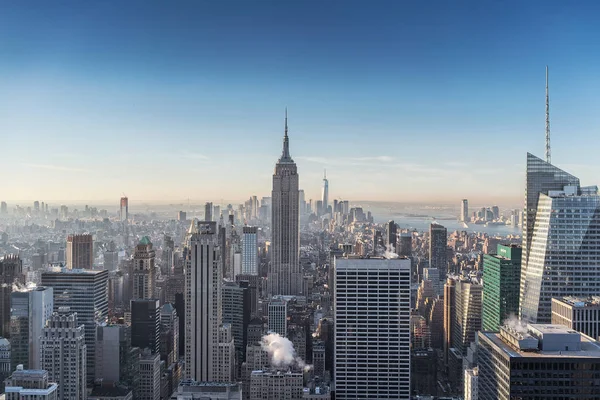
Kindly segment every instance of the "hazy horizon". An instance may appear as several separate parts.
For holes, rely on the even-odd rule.
[[[381,1],[374,6],[352,1],[266,1],[178,2],[176,6],[154,2],[14,2],[2,4],[0,15],[0,85],[0,136],[2,147],[3,201],[116,202],[123,192],[134,202],[172,204],[191,201],[240,202],[252,195],[270,196],[274,166],[281,152],[285,106],[289,111],[290,147],[307,200],[319,198],[323,172],[327,168],[331,198],[455,204],[463,197],[480,204],[522,204],[526,153],[544,157],[545,66],[550,65],[550,99],[553,164],[579,177],[583,185],[597,185],[600,172],[595,150],[600,143],[598,103],[600,56],[599,27],[596,20],[600,5],[592,2],[574,8],[561,2],[489,3],[484,6],[438,2],[435,7],[423,3]]]

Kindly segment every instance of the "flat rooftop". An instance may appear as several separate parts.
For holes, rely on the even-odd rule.
[[[552,301],[554,301],[565,304],[575,307],[579,308],[592,307],[600,307],[600,296],[582,297],[568,296],[570,297],[557,298],[553,298]]]
[[[600,343],[585,335],[581,334],[581,350],[567,351],[563,350],[559,351],[550,351],[544,350],[533,352],[516,350],[501,339],[500,333],[494,332],[480,332],[480,334],[486,337],[504,353],[511,358],[555,358],[559,357],[584,358],[600,358]],[[568,334],[569,328],[563,327],[565,332],[558,332],[558,328],[553,328],[545,333],[561,333]],[[538,330],[544,325],[534,325]],[[551,325],[555,327],[558,325]]]

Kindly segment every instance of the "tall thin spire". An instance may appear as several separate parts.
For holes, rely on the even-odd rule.
[[[547,163],[551,163],[551,157],[550,136],[550,131],[549,108],[549,92],[548,77],[549,73],[548,70],[548,66],[546,66],[546,111],[545,132],[546,144],[545,155]]]
[[[287,106],[285,112],[285,128],[284,133],[283,150],[282,155],[279,161],[282,162],[293,162],[293,161],[289,152],[289,148],[288,127]]]
[[[326,180],[327,179],[326,174],[326,169],[324,169],[324,179]]]

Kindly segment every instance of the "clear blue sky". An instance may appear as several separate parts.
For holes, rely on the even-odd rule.
[[[0,128],[2,200],[109,200],[126,193],[133,201],[242,200],[253,194],[269,195],[274,164],[281,151],[284,107],[289,108],[291,148],[307,198],[317,198],[324,167],[330,179],[330,196],[356,200],[455,201],[463,197],[485,201],[522,201],[526,151],[544,156],[544,67],[550,65],[553,162],[581,178],[583,184],[599,184],[600,169],[597,153],[600,142],[600,2],[528,1],[280,1],[126,1],[6,1],[0,3]]]

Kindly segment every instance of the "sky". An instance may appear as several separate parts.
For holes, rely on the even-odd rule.
[[[319,198],[323,172],[327,168],[331,198],[409,202],[457,202],[462,198],[497,204],[523,202],[526,152],[544,156],[545,102],[545,65],[550,67],[550,107],[553,163],[581,178],[582,184],[599,184],[600,107],[600,2],[528,1],[293,1],[125,1],[5,1],[0,4],[0,201],[116,201],[125,192],[132,202],[241,201],[252,195],[270,196],[274,164],[281,153],[285,107],[289,115],[290,148],[307,198]]]

